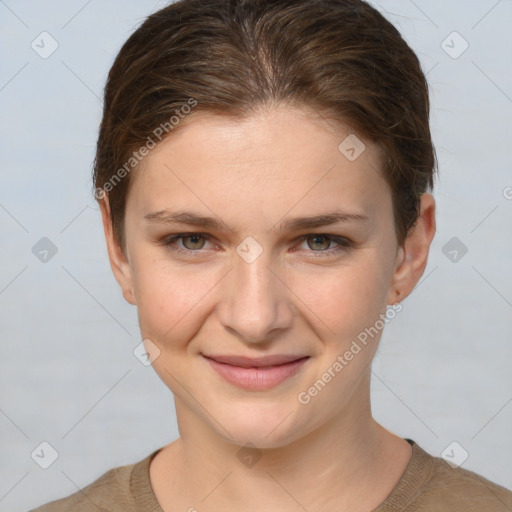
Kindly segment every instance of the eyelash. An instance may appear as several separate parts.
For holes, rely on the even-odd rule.
[[[352,241],[346,238],[322,233],[306,234],[299,238],[300,243],[311,237],[326,237],[329,241],[338,243],[339,245],[333,249],[329,249],[321,251],[317,251],[309,250],[315,257],[333,256],[343,251],[347,251],[355,246]],[[192,250],[179,247],[175,244],[178,240],[190,237],[201,237],[208,241],[211,239],[207,234],[191,232],[193,233],[182,233],[165,238],[158,242],[159,244],[169,248],[171,250],[178,253],[194,256],[198,256],[202,254],[202,249],[196,250]]]

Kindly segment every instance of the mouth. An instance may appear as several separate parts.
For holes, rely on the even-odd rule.
[[[241,356],[232,356],[214,355],[210,356],[202,355],[215,371],[228,382],[243,389],[256,391],[270,389],[278,385],[299,372],[310,357],[302,355],[285,355],[267,356],[256,358],[249,358]]]

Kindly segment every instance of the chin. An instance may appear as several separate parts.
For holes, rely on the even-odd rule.
[[[222,417],[217,418],[221,424],[226,426],[231,438],[217,425],[212,425],[218,433],[228,441],[239,446],[252,445],[257,448],[268,449],[283,447],[301,437],[301,430],[296,416],[300,410],[295,404],[287,406],[282,403],[252,404],[245,404],[224,409]]]

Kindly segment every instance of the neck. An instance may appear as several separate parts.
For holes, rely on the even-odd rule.
[[[180,432],[187,433],[161,451],[167,463],[156,464],[150,475],[156,496],[165,511],[177,510],[179,500],[184,510],[235,510],[297,511],[301,507],[309,511],[343,509],[353,512],[373,510],[386,498],[401,477],[410,458],[411,448],[407,442],[391,433],[374,421],[371,415],[368,383],[368,393],[356,392],[342,413],[298,439],[284,446],[261,449],[240,446],[221,436],[193,414],[179,401],[175,400]]]

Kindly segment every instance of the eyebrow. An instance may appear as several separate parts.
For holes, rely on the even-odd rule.
[[[289,219],[280,223],[276,226],[272,227],[270,231],[288,230],[295,231],[320,227],[334,224],[340,222],[358,222],[370,220],[368,216],[359,212],[350,212],[342,210],[336,210],[318,215]],[[201,216],[192,212],[184,211],[176,211],[162,210],[149,213],[144,216],[147,221],[166,224],[187,224],[223,232],[233,233],[235,231],[222,221],[212,217]]]

